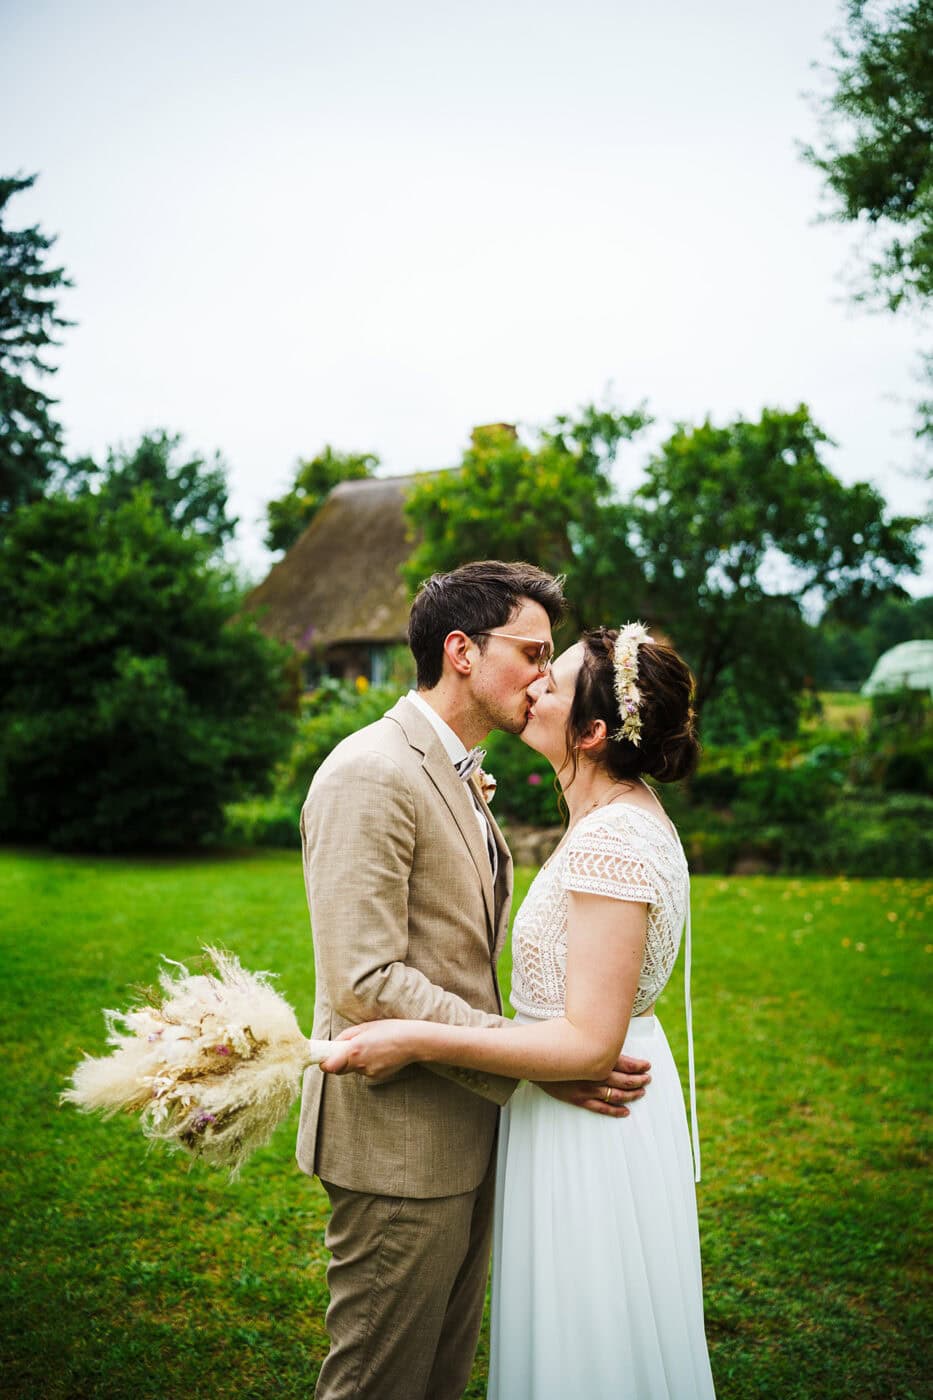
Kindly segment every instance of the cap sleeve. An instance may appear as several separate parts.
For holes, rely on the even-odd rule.
[[[650,904],[657,903],[659,891],[655,868],[644,842],[624,823],[611,825],[604,820],[583,821],[568,843],[560,881],[567,891],[602,895],[621,900]]]

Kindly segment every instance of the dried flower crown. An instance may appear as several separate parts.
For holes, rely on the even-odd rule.
[[[612,739],[627,739],[636,746],[640,745],[641,739],[640,692],[637,685],[638,671],[637,653],[639,645],[653,640],[642,623],[628,623],[619,630],[613,653],[614,669],[614,688],[622,724],[612,735]]]

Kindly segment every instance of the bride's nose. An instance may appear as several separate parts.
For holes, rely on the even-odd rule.
[[[536,703],[539,698],[547,691],[549,683],[549,678],[547,673],[537,677],[527,688],[527,693],[533,704]]]

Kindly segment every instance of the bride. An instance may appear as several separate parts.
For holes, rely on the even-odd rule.
[[[689,995],[689,878],[678,835],[644,778],[673,781],[692,772],[698,753],[691,707],[692,675],[678,654],[634,625],[588,632],[553,664],[521,738],[553,763],[570,817],[565,836],[532,885],[514,923],[512,1001],[517,1017],[505,1031],[390,1019],[351,1027],[341,1034],[342,1048],[322,1068],[380,1078],[413,1061],[445,1063],[524,1079],[502,1114],[497,1175],[489,1395],[499,1400],[564,1400],[568,1397],[685,1400],[714,1395],[703,1325],[702,1282],[690,1137],[678,1074],[654,1006],[672,972],[686,919],[687,1016],[694,1162],[699,1179]],[[585,1114],[542,1091],[548,1081],[603,1080],[616,1063],[620,1050],[652,1062],[652,1086],[624,1119]]]

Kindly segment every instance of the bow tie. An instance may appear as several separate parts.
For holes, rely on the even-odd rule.
[[[485,750],[475,747],[454,764],[460,778],[464,781],[468,780],[479,767],[486,755]]]

